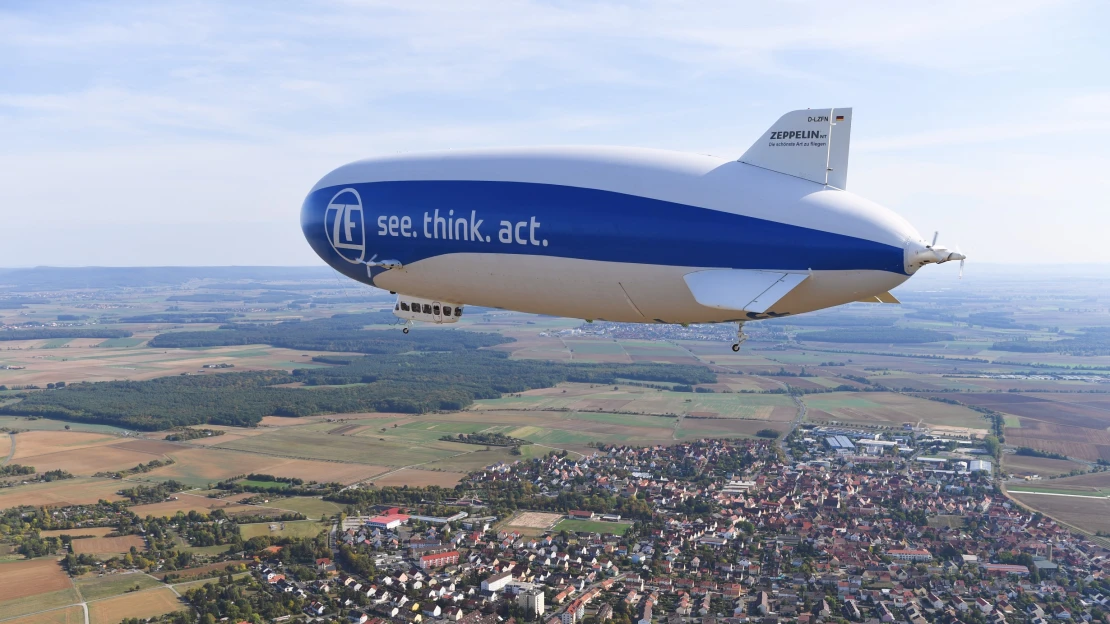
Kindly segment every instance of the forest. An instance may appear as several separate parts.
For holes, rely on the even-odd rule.
[[[156,348],[192,348],[235,345],[264,344],[281,348],[375,354],[391,354],[412,351],[450,351],[496,345],[512,340],[495,334],[460,331],[431,330],[414,332],[408,335],[397,332],[362,329],[368,325],[394,324],[399,320],[390,312],[336,315],[330,318],[307,321],[290,321],[272,324],[233,323],[223,325],[218,331],[191,331],[160,334],[150,341],[150,346]]]
[[[463,409],[477,399],[497,398],[502,394],[552,386],[565,381],[612,384],[619,378],[691,384],[716,382],[715,374],[700,366],[665,364],[595,364],[513,360],[501,352],[471,350],[404,355],[325,359],[340,365],[328,368],[268,371],[165,377],[142,381],[83,382],[50,391],[21,393],[21,401],[0,407],[0,414],[45,417],[66,420],[111,424],[139,430],[161,430],[200,424],[254,426],[266,415],[296,416],[374,411],[412,413]],[[343,386],[312,389],[279,386],[296,382],[311,386]],[[434,332],[443,335],[485,336],[468,332]]]
[[[77,328],[37,328],[6,330],[0,332],[0,341],[44,339],[74,339],[81,338],[100,339],[125,338],[133,336],[132,332],[119,329],[84,327]]]

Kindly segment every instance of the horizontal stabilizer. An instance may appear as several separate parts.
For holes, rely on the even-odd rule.
[[[889,292],[886,292],[876,296],[866,297],[856,301],[856,302],[867,303],[877,303],[898,304],[902,303]]]
[[[793,111],[784,115],[749,148],[739,160],[744,163],[841,189],[846,188],[846,184],[852,113],[852,108],[835,108],[831,109],[808,109]]]
[[[721,269],[700,271],[683,276],[696,301],[704,306],[722,309],[764,313],[809,276],[804,274],[754,270]]]

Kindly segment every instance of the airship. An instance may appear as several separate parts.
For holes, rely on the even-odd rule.
[[[851,107],[794,110],[780,117],[739,159],[653,149],[618,147],[549,147],[461,150],[373,158],[344,165],[325,175],[309,192],[301,208],[301,227],[309,245],[326,263],[349,278],[398,294],[393,311],[408,327],[415,321],[441,324],[457,322],[467,305],[565,317],[633,323],[737,323],[736,351],[745,340],[744,323],[805,313],[854,302],[898,303],[890,291],[926,265],[965,260],[964,254],[925,239],[910,223],[891,210],[846,190],[852,117]]]

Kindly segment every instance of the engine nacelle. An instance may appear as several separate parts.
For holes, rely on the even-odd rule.
[[[395,304],[394,315],[407,321],[419,321],[437,324],[454,323],[461,318],[463,311],[463,306],[459,304],[431,300],[399,294]]]

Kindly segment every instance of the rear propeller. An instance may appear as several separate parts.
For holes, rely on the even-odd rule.
[[[951,250],[942,245],[938,246],[939,231],[935,231],[930,244],[923,247],[918,247],[916,251],[911,250],[907,251],[907,264],[918,267],[928,264],[942,264],[946,262],[960,260],[960,272],[959,276],[962,280],[963,269],[966,257],[959,249]]]

